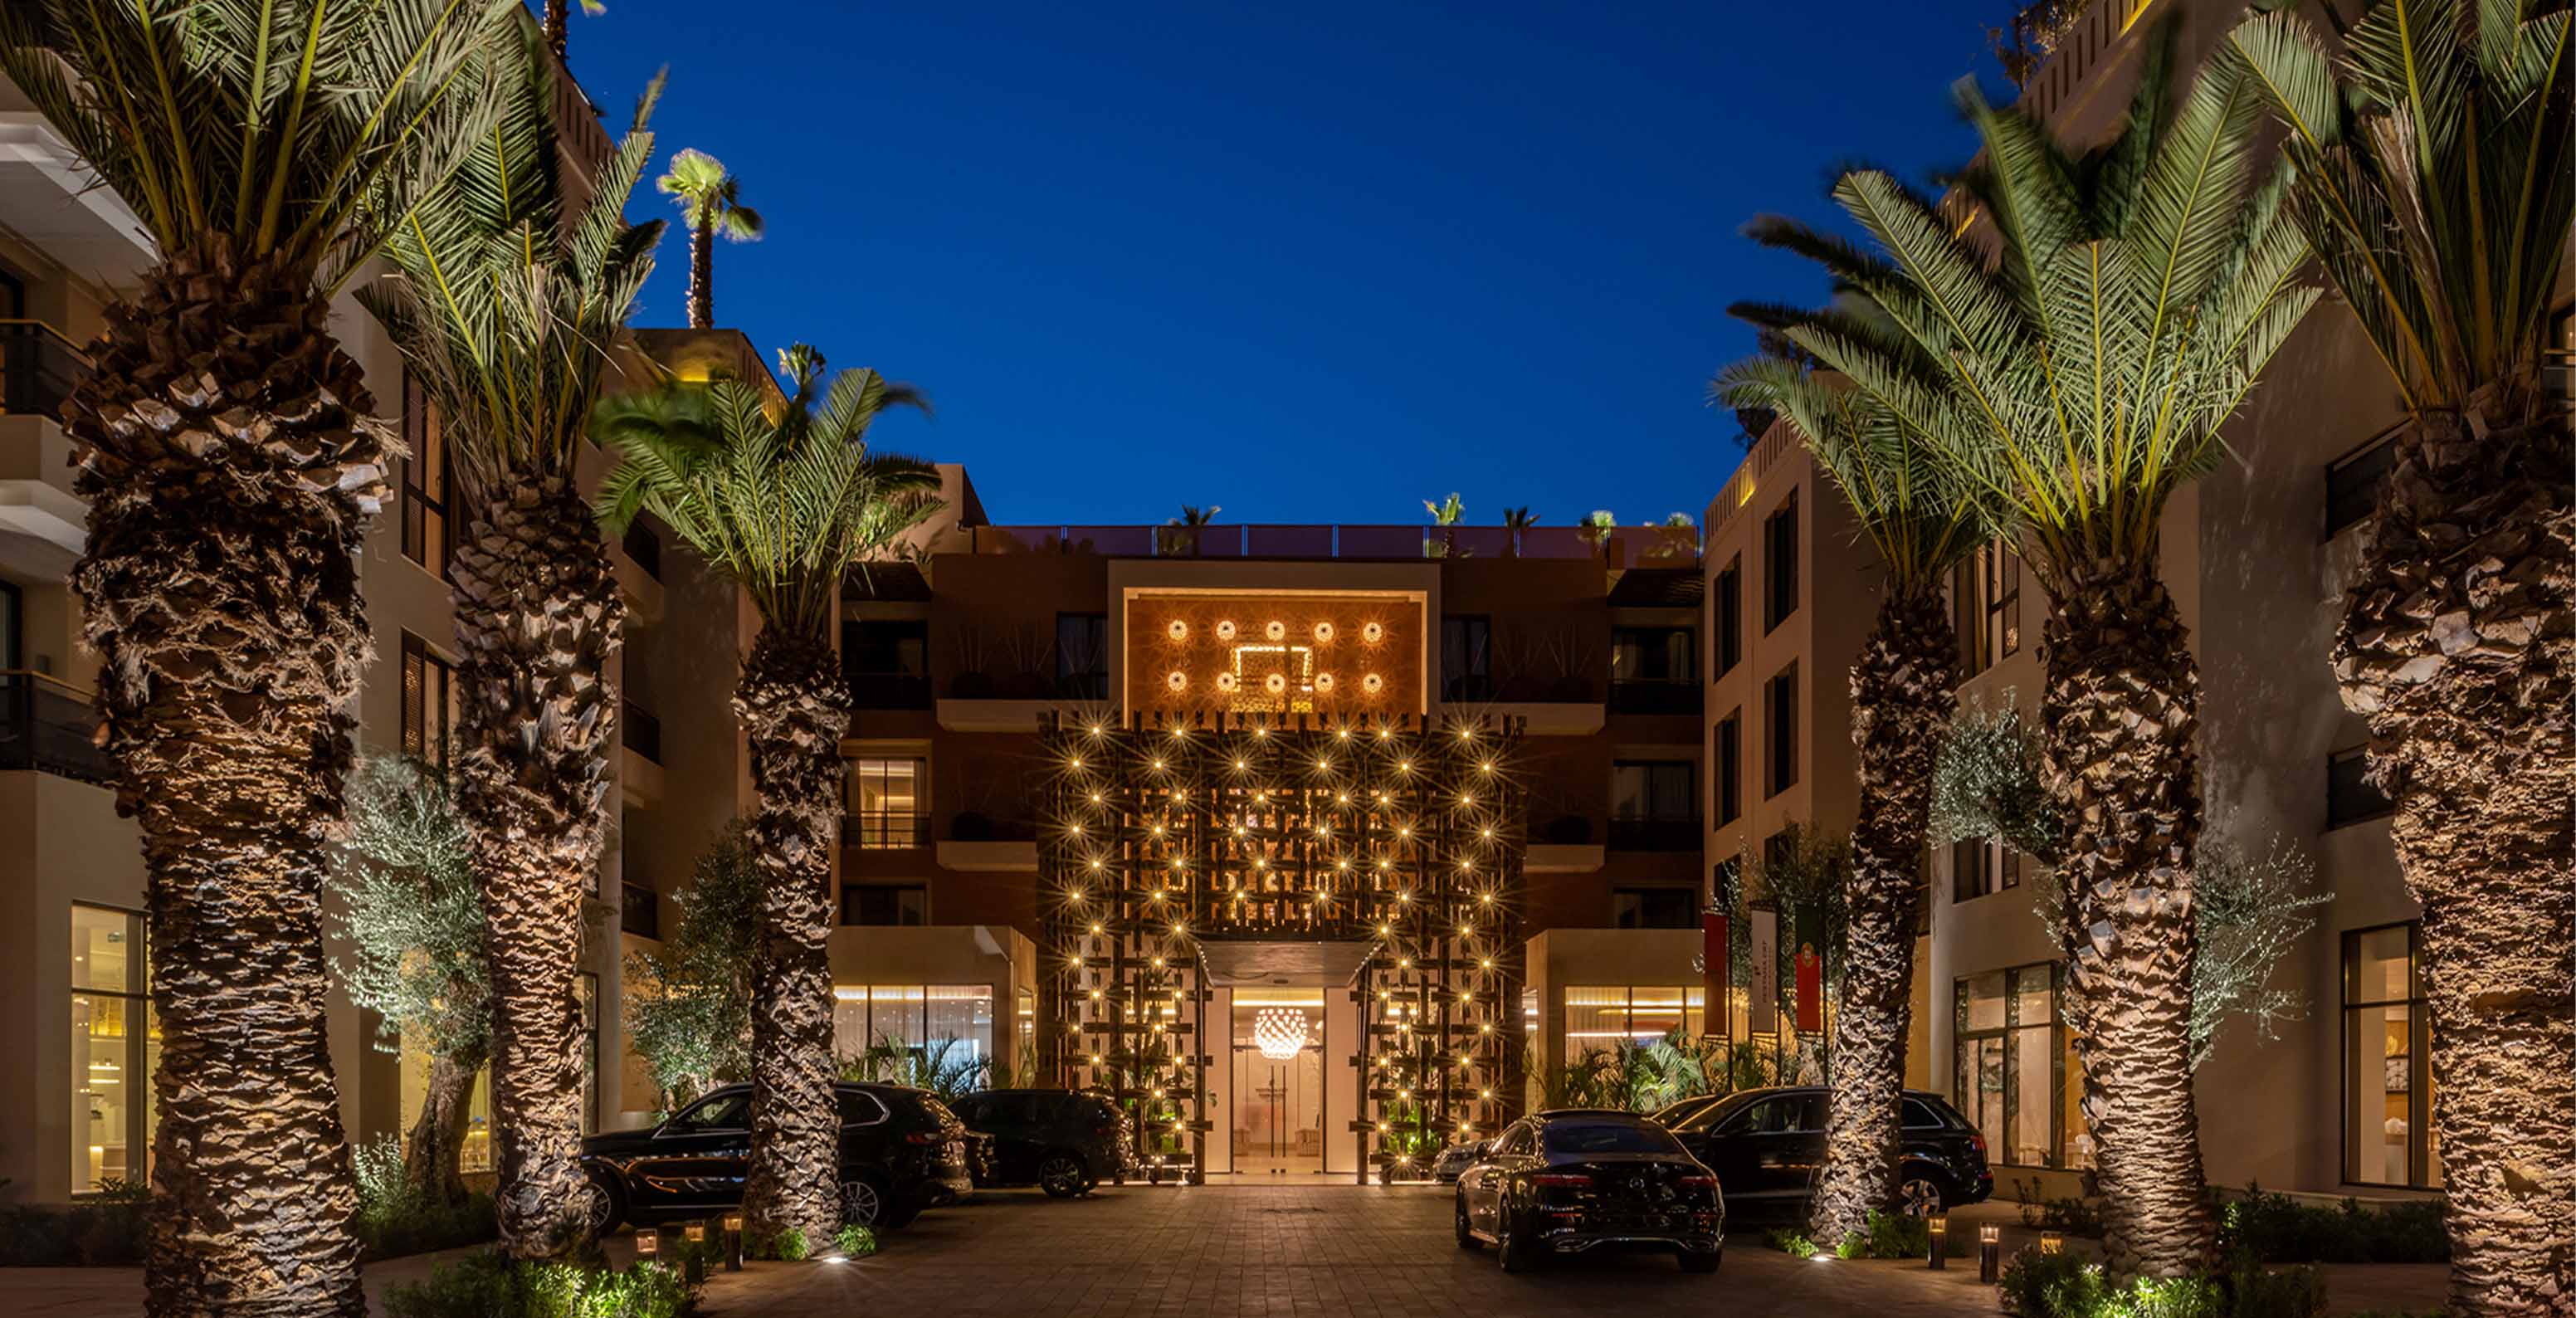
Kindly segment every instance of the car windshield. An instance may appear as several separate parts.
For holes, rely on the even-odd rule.
[[[1679,1121],[1671,1124],[1671,1128],[1678,1131],[1697,1132],[1711,1129],[1753,1101],[1759,1095],[1737,1094],[1698,1109]]]
[[[714,1096],[685,1111],[672,1122],[674,1127],[684,1130],[742,1129],[747,1127],[748,1096],[741,1094]]]
[[[1551,1124],[1544,1131],[1545,1147],[1550,1154],[1638,1153],[1679,1153],[1680,1147],[1668,1132],[1659,1127],[1643,1121],[1630,1122],[1591,1122]]]

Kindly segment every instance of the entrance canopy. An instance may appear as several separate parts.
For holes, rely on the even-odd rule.
[[[1221,941],[1202,944],[1201,959],[1210,987],[1277,985],[1339,987],[1356,981],[1368,960],[1373,944],[1364,942],[1247,942]]]

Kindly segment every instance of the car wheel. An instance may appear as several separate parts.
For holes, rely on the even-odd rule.
[[[1469,1215],[1462,1194],[1455,1200],[1455,1225],[1456,1243],[1461,1250],[1475,1251],[1481,1248],[1481,1242],[1472,1234]]]
[[[1701,1252],[1685,1249],[1679,1252],[1678,1261],[1682,1271],[1695,1274],[1706,1274],[1718,1271],[1722,1258],[1722,1251]]]
[[[1941,1183],[1919,1170],[1908,1170],[1901,1174],[1896,1206],[1900,1213],[1918,1217],[1928,1217],[1943,1210],[1946,1199]]]
[[[842,1189],[842,1215],[844,1223],[876,1229],[892,1229],[900,1224],[892,1220],[896,1206],[881,1182],[872,1177],[860,1176],[844,1182]]]
[[[592,1239],[604,1238],[620,1224],[625,1212],[624,1196],[615,1181],[607,1174],[594,1170],[586,1174],[589,1191],[585,1225]]]
[[[1527,1239],[1525,1233],[1514,1229],[1513,1217],[1508,1207],[1498,1209],[1496,1221],[1497,1250],[1502,1271],[1506,1273],[1525,1273],[1535,1269],[1539,1261],[1534,1244]]]
[[[1078,1157],[1068,1153],[1057,1153],[1046,1158],[1037,1169],[1037,1184],[1049,1197],[1064,1198],[1079,1196],[1090,1188],[1091,1180],[1083,1163]]]

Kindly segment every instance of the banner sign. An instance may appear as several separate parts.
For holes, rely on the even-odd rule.
[[[1779,1028],[1778,1015],[1778,914],[1774,909],[1756,908],[1749,913],[1749,970],[1750,974],[1748,1028],[1752,1035],[1776,1034]]]
[[[1731,1039],[1731,972],[1728,916],[1712,909],[1703,913],[1703,951],[1704,1037]]]

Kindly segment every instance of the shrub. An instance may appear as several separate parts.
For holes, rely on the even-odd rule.
[[[759,1240],[751,1252],[757,1258],[791,1262],[802,1261],[809,1257],[811,1252],[810,1243],[800,1229],[791,1227],[782,1229]]]
[[[855,1258],[870,1255],[877,1251],[878,1243],[872,1230],[865,1226],[853,1223],[842,1226],[834,1236],[834,1247],[836,1252],[845,1257]]]
[[[2068,1254],[2043,1254],[2035,1245],[2018,1251],[2004,1268],[2000,1278],[2000,1296],[2008,1310],[2022,1318],[2047,1318],[2056,1311],[2049,1306],[2050,1291],[2084,1276],[2087,1264],[2079,1257]]]
[[[2333,1208],[2308,1204],[2249,1185],[2245,1198],[2225,1205],[2222,1215],[2222,1245],[2232,1254],[2242,1252],[2263,1263],[2436,1263],[2450,1260],[2450,1242],[2443,1225],[2443,1204],[2438,1200],[2413,1201],[2369,1210],[2350,1198]]]
[[[389,1135],[355,1147],[351,1155],[360,1202],[356,1226],[364,1260],[371,1261],[488,1242],[497,1237],[497,1215],[491,1197],[478,1192],[461,1201],[448,1201],[405,1176],[400,1141]]]
[[[1770,1247],[1800,1259],[1810,1258],[1822,1251],[1802,1232],[1789,1228],[1774,1228],[1766,1234],[1766,1241]]]
[[[0,1209],[0,1266],[133,1266],[143,1261],[150,1191],[147,1183],[110,1178],[99,1182],[95,1196],[68,1207],[18,1206]]]
[[[1868,1211],[1865,1229],[1848,1233],[1835,1249],[1837,1256],[1846,1259],[1865,1258],[1878,1259],[1924,1258],[1928,1256],[1930,1245],[1929,1226],[1925,1219],[1905,1214],[1889,1213],[1873,1209]]]
[[[675,1270],[656,1262],[641,1262],[622,1270],[518,1261],[487,1252],[438,1268],[424,1282],[394,1285],[385,1298],[385,1313],[392,1318],[680,1318],[695,1311],[695,1294]]]
[[[2025,1227],[2094,1239],[2100,1239],[2105,1233],[2101,1210],[2091,1201],[2081,1197],[2048,1198],[2042,1195],[2040,1181],[2015,1179],[2013,1183],[2015,1198],[2020,1201],[2019,1210]]]
[[[2002,1299],[2017,1318],[2321,1318],[2326,1313],[2324,1276],[2311,1267],[2274,1272],[2243,1265],[2232,1271],[2169,1279],[2139,1279],[2125,1283],[2110,1282],[2100,1266],[2068,1255],[2044,1255],[2026,1248],[2007,1265],[2001,1280]]]

